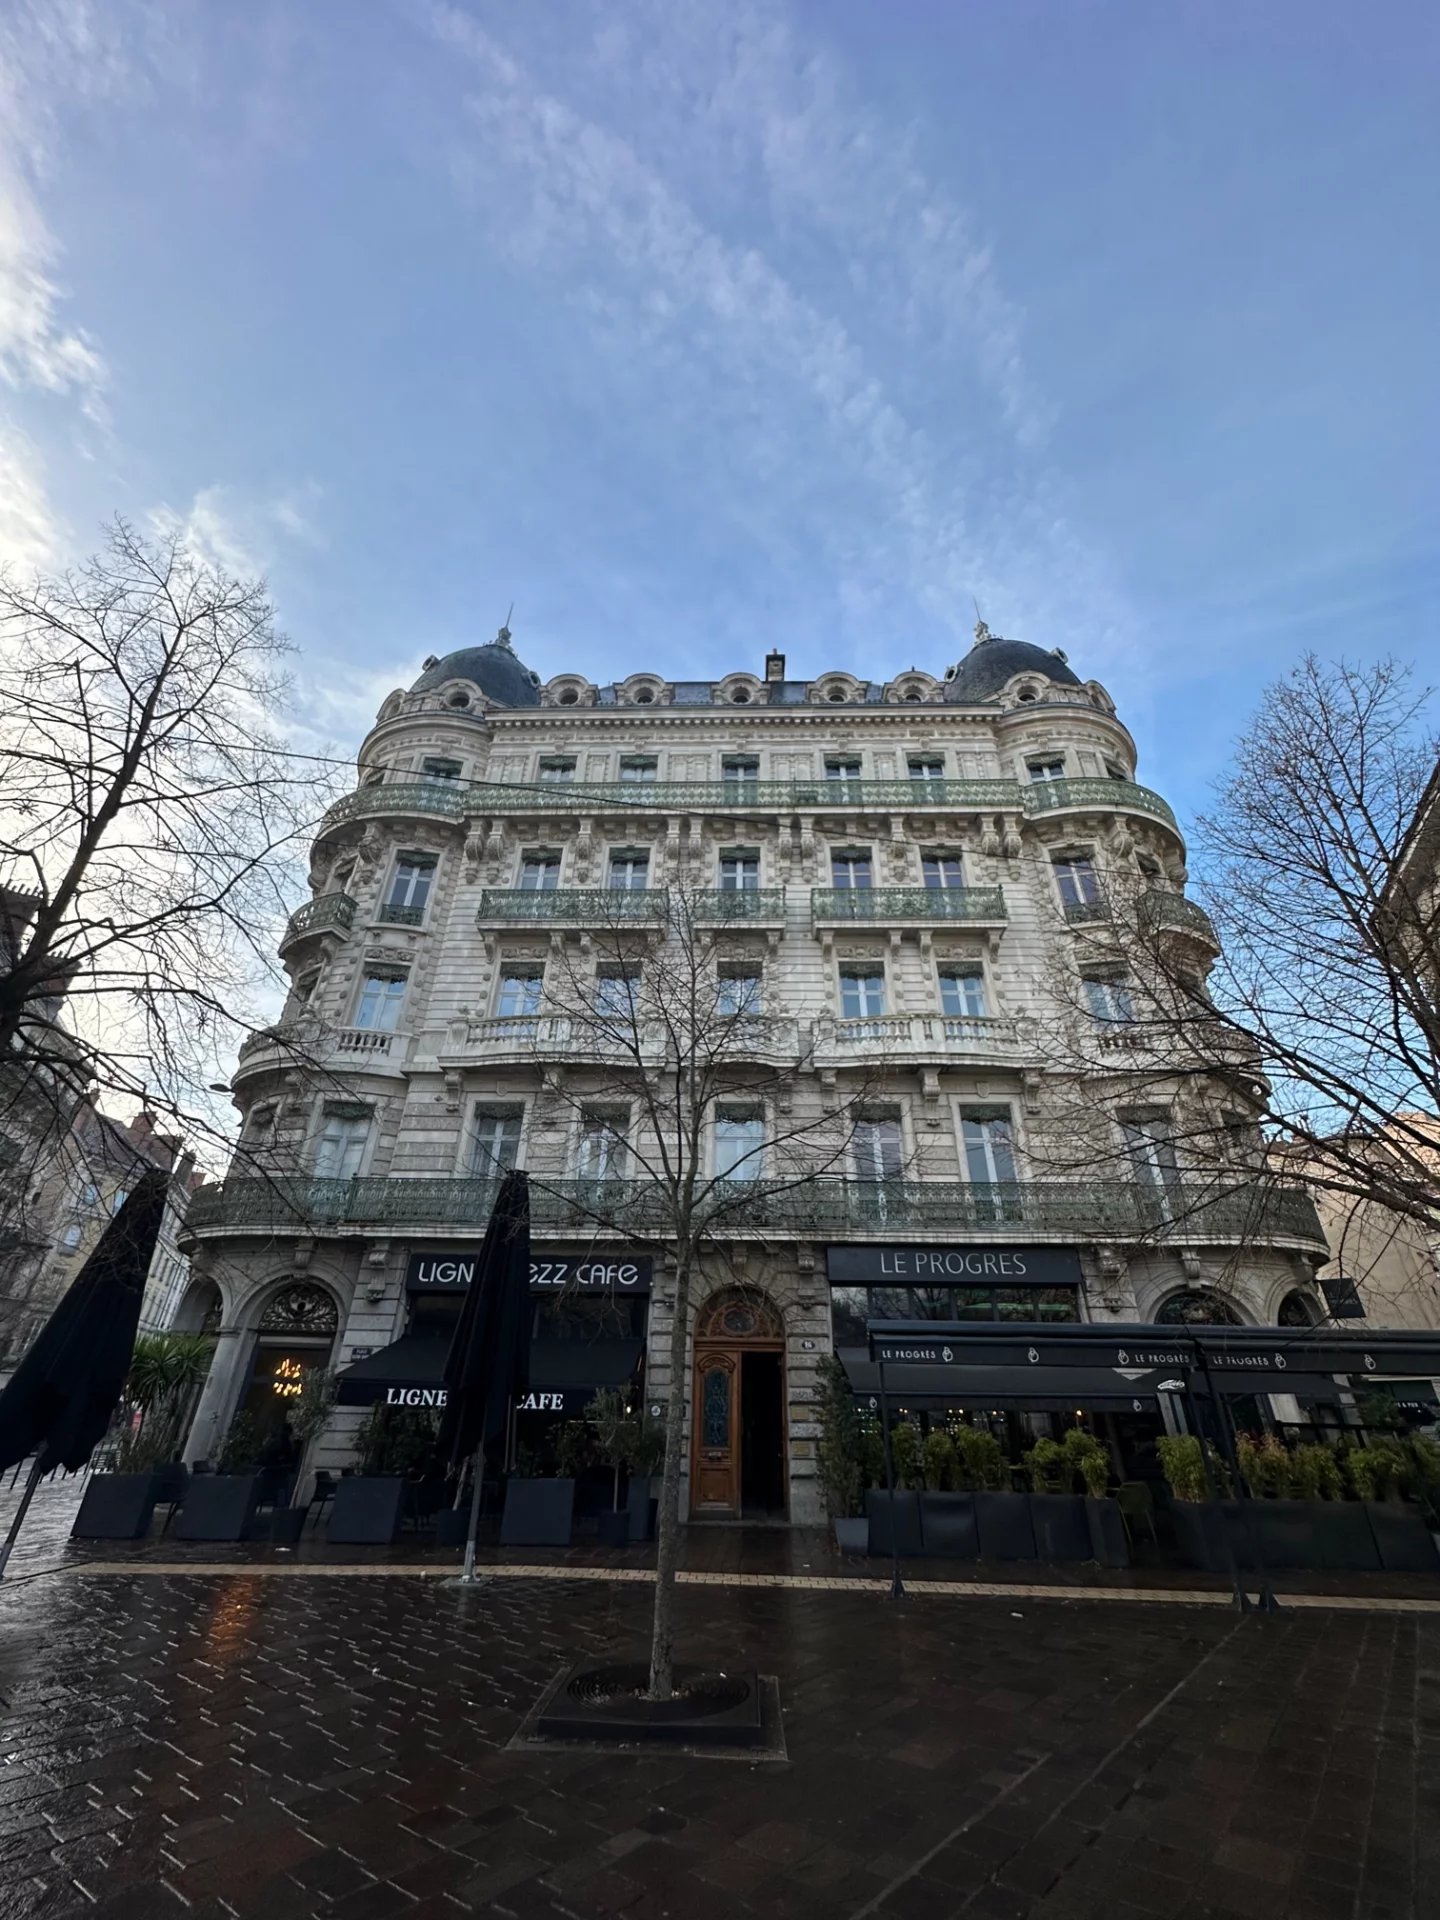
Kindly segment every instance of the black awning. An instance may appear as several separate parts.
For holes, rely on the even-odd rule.
[[[1176,1377],[1161,1370],[1132,1370],[1029,1367],[1022,1373],[1008,1366],[930,1366],[886,1363],[885,1390],[892,1407],[958,1407],[1072,1412],[1084,1404],[1097,1411],[1134,1411],[1137,1403],[1149,1410],[1164,1382],[1179,1384]],[[856,1397],[879,1403],[879,1367],[860,1350],[842,1350],[839,1355]]]
[[[600,1389],[626,1387],[635,1376],[645,1345],[639,1338],[611,1338],[592,1341],[538,1341],[531,1347],[530,1392],[521,1403],[519,1411],[578,1412]],[[422,1409],[443,1409],[446,1399],[443,1374],[449,1339],[429,1333],[408,1333],[393,1343],[354,1362],[339,1374],[337,1398],[341,1405],[383,1404]]]

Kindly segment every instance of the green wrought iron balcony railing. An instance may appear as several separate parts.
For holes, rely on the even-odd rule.
[[[701,925],[743,923],[755,924],[783,923],[785,916],[785,899],[783,889],[718,889],[688,894],[690,911],[696,923]]]
[[[948,1181],[851,1181],[823,1176],[795,1186],[764,1180],[724,1183],[711,1195],[712,1231],[720,1238],[779,1233],[829,1239],[900,1232],[1130,1243],[1160,1240],[1213,1245],[1281,1244],[1323,1256],[1329,1250],[1313,1202],[1304,1190],[1254,1184],[1222,1189],[1106,1182],[987,1185]],[[197,1191],[190,1202],[183,1231],[187,1236],[332,1230],[338,1232],[483,1230],[495,1200],[495,1182],[485,1179],[367,1177],[344,1180],[242,1177]],[[543,1234],[665,1232],[670,1213],[664,1192],[650,1181],[553,1178],[531,1171],[532,1224]]]
[[[811,896],[812,924],[816,926],[836,923],[958,921],[1002,924],[1008,917],[1001,887],[929,888],[925,887],[817,888]]]
[[[321,833],[354,820],[391,815],[428,816],[456,819],[479,813],[544,813],[568,815],[590,812],[716,813],[863,810],[1011,811],[1032,816],[1067,807],[1103,807],[1144,813],[1176,825],[1170,806],[1154,791],[1130,782],[1102,779],[1023,783],[1005,779],[951,779],[914,777],[902,779],[725,780],[713,781],[521,782],[399,781],[370,784],[336,802],[324,816]]]
[[[1182,894],[1153,888],[1141,896],[1139,907],[1141,924],[1152,929],[1171,930],[1195,937],[1219,951],[1220,943],[1213,922],[1203,908]]]
[[[1153,815],[1175,828],[1177,823],[1172,809],[1161,796],[1148,788],[1131,782],[1106,778],[1036,780],[1025,787],[1025,809],[1028,814],[1035,815],[1071,808],[1113,808]]]
[[[380,923],[415,927],[422,925],[425,917],[425,911],[423,907],[391,903],[382,903],[378,910],[377,918]]]
[[[342,891],[318,896],[303,904],[290,916],[279,946],[281,952],[304,937],[327,931],[346,931],[352,926],[356,907],[354,899]]]
[[[663,889],[594,888],[590,889],[486,889],[481,892],[476,923],[482,929],[495,925],[608,926],[619,924],[656,924],[666,920],[669,899]]]

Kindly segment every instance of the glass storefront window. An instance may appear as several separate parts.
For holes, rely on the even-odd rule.
[[[1069,1287],[1029,1288],[984,1286],[926,1287],[882,1287],[838,1286],[831,1289],[833,1341],[836,1346],[854,1347],[866,1345],[866,1320],[891,1319],[972,1321],[977,1323],[1054,1321],[1079,1322],[1078,1290]]]

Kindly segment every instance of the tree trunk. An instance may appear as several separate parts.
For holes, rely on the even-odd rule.
[[[688,1335],[691,1262],[689,1253],[682,1253],[677,1267],[676,1292],[670,1343],[670,1385],[665,1424],[665,1447],[662,1486],[657,1518],[657,1557],[650,1669],[650,1695],[657,1700],[669,1699],[673,1692],[673,1614],[675,1581],[682,1529],[678,1510],[682,1471],[685,1462],[684,1423],[688,1392]]]

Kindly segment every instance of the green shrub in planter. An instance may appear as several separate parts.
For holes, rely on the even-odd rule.
[[[1306,1443],[1291,1449],[1289,1492],[1291,1498],[1310,1501],[1336,1500],[1343,1496],[1343,1483],[1336,1457],[1330,1447],[1322,1443]]]
[[[1192,1435],[1170,1435],[1160,1437],[1157,1442],[1157,1453],[1173,1498],[1178,1501],[1190,1503],[1205,1501],[1209,1495],[1206,1479],[1204,1458],[1199,1437]]]
[[[947,1492],[956,1489],[957,1457],[954,1443],[949,1434],[942,1430],[934,1430],[926,1437],[923,1450],[924,1476],[926,1488],[934,1492]]]
[[[1345,1471],[1356,1497],[1366,1501],[1379,1502],[1393,1497],[1401,1490],[1405,1472],[1405,1461],[1400,1450],[1386,1444],[1375,1444],[1370,1446],[1350,1449],[1344,1457]]]
[[[817,1370],[816,1415],[818,1428],[817,1457],[818,1477],[830,1519],[854,1519],[863,1512],[865,1487],[869,1478],[871,1434],[878,1443],[878,1430],[863,1428],[850,1382],[842,1363],[832,1354],[823,1359]],[[877,1464],[883,1481],[883,1451]]]
[[[896,1488],[915,1488],[919,1481],[920,1444],[917,1430],[909,1421],[900,1421],[891,1430],[891,1456]]]
[[[1006,1464],[1004,1454],[999,1444],[988,1430],[966,1426],[960,1429],[956,1437],[960,1481],[963,1489],[975,1491],[1003,1489],[1006,1483]]]
[[[1059,1493],[1065,1491],[1071,1479],[1070,1464],[1064,1449],[1052,1439],[1040,1439],[1022,1456],[1030,1473],[1032,1488],[1035,1493]]]
[[[1074,1476],[1078,1474],[1084,1484],[1087,1493],[1093,1498],[1104,1497],[1109,1485],[1111,1465],[1109,1453],[1100,1441],[1085,1429],[1079,1426],[1068,1429],[1061,1444],[1073,1486]]]
[[[1292,1472],[1289,1452],[1275,1435],[1267,1433],[1257,1442],[1248,1435],[1241,1435],[1237,1448],[1241,1474],[1252,1495],[1258,1498],[1285,1498],[1290,1490]]]
[[[872,1419],[862,1425],[860,1440],[860,1450],[863,1481],[865,1487],[884,1487],[886,1480],[886,1471],[883,1436],[878,1422]]]

